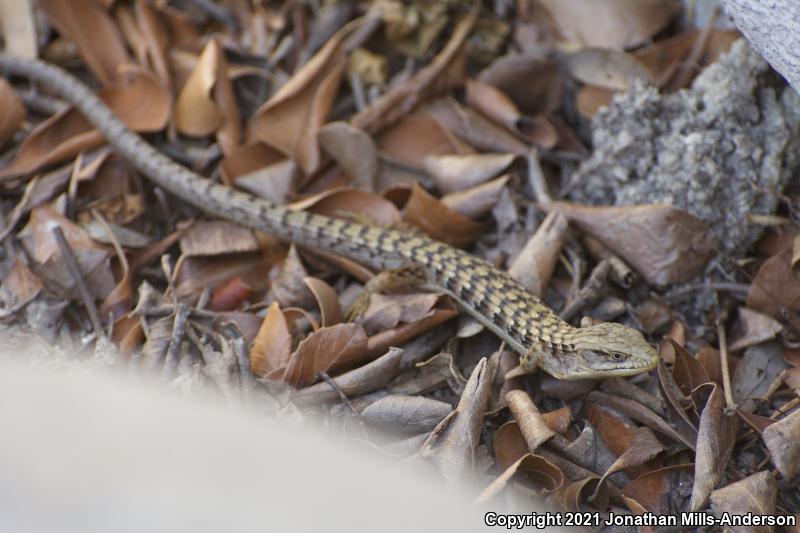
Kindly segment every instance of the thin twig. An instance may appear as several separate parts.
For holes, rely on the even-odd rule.
[[[85,280],[79,268],[77,261],[71,248],[60,226],[56,226],[52,230],[60,251],[61,256],[70,274],[75,282],[84,305],[86,309],[96,335],[99,338],[104,336],[104,333],[98,310],[92,297]]]
[[[178,357],[183,338],[185,333],[186,325],[189,316],[190,308],[186,305],[179,302],[176,307],[175,319],[174,319],[172,332],[168,349],[166,353],[164,364],[164,374],[171,377],[178,362]]]
[[[222,324],[221,332],[223,337],[230,345],[236,357],[239,369],[239,377],[242,388],[246,390],[251,390],[256,382],[251,370],[249,358],[247,353],[245,340],[236,323],[231,321],[227,321]]]
[[[361,420],[361,416],[349,400],[344,392],[326,372],[322,371],[318,371],[316,374],[318,378],[322,379],[324,381],[336,392],[340,399],[351,411],[355,415],[358,420]]]
[[[528,170],[528,180],[531,187],[534,199],[540,204],[544,204],[552,202],[552,197],[542,169],[539,160],[539,153],[536,146],[532,146],[527,156]]]
[[[610,269],[610,265],[609,261],[604,259],[596,265],[584,286],[579,290],[577,295],[562,311],[560,315],[563,320],[568,321],[572,319],[576,313],[589,304],[598,300],[603,294],[607,286],[607,279]]]
[[[732,390],[728,357],[728,351],[724,321],[724,317],[720,317],[717,321],[717,327],[721,365],[723,381],[723,386],[727,409],[730,411],[735,411],[736,407],[732,394]]]

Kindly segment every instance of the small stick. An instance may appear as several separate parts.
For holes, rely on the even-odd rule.
[[[585,285],[579,290],[577,295],[573,301],[568,304],[560,314],[563,320],[568,321],[579,311],[588,304],[597,300],[602,294],[603,290],[606,286],[606,281],[610,268],[610,262],[605,259],[596,265]]]
[[[255,383],[255,379],[252,373],[244,339],[237,325],[230,320],[222,325],[221,332],[223,337],[231,346],[236,357],[239,369],[240,386],[249,391]]]
[[[361,420],[361,416],[355,408],[342,390],[335,382],[326,372],[322,371],[318,371],[316,374],[318,378],[319,378],[326,382],[337,394],[342,402],[348,407],[358,420]]]
[[[62,231],[61,227],[57,226],[52,230],[60,251],[61,256],[70,274],[75,282],[84,305],[86,309],[96,335],[99,339],[104,336],[104,333],[98,311],[93,298],[90,293],[72,250]]]
[[[186,305],[179,302],[177,305],[171,338],[165,358],[164,367],[164,374],[171,376],[178,362],[178,357],[182,341],[185,333],[186,325],[189,315],[190,308]]]
[[[729,365],[728,362],[728,353],[726,335],[722,316],[717,321],[717,327],[719,342],[719,348],[723,381],[723,386],[727,409],[730,411],[735,411],[737,407],[732,396],[732,390]]]

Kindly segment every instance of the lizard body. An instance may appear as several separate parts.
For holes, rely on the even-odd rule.
[[[295,243],[336,253],[377,269],[391,269],[413,264],[423,269],[431,287],[449,294],[469,313],[521,355],[520,372],[530,372],[538,366],[561,380],[633,375],[651,369],[657,364],[658,356],[639,331],[617,323],[603,323],[584,328],[576,328],[563,321],[546,305],[505,272],[496,268],[484,260],[420,234],[378,227],[291,209],[211,181],[169,159],[133,132],[84,84],[60,68],[38,60],[20,59],[0,54],[0,69],[48,85],[80,111],[122,157],[157,185],[208,213]]]

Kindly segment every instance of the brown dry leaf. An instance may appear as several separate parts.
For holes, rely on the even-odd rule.
[[[413,293],[409,294],[390,295],[376,294],[371,295],[369,305],[360,321],[369,335],[395,327],[401,323],[414,323],[430,316],[442,295],[434,293]]]
[[[4,52],[10,56],[32,59],[38,57],[37,29],[32,0],[2,0],[0,4],[0,32],[4,37]]]
[[[448,403],[425,397],[417,396],[390,395],[379,399],[367,406],[361,414],[364,422],[378,429],[396,434],[414,435],[431,431],[438,424],[452,411],[452,406]]]
[[[738,312],[738,320],[735,325],[733,338],[728,347],[730,351],[737,351],[772,339],[780,333],[783,328],[782,324],[771,317],[762,313],[743,307],[739,307]]]
[[[739,402],[749,398],[755,398],[760,397],[767,393],[772,385],[781,373],[790,366],[785,362],[783,355],[783,348],[780,342],[774,341],[748,348],[734,370],[731,382],[733,397],[735,401]]]
[[[616,410],[625,415],[676,441],[681,442],[694,450],[695,444],[677,431],[661,417],[650,409],[635,401],[608,394],[598,391],[593,391],[588,395],[588,399]]]
[[[164,87],[172,94],[173,84],[167,57],[167,52],[171,44],[170,33],[155,6],[145,0],[137,0],[134,9],[136,21],[141,32],[142,49],[138,55],[140,63],[145,63],[144,50],[149,61]]]
[[[412,324],[404,324],[390,330],[386,331],[370,336],[368,340],[368,350],[369,354],[382,353],[390,347],[400,345],[434,328],[458,315],[456,310],[451,307],[447,308],[436,309],[430,316]]]
[[[10,140],[21,124],[26,115],[26,109],[10,84],[4,79],[0,79],[0,100],[4,104],[0,109],[0,147]]]
[[[785,479],[790,479],[800,473],[800,410],[796,410],[789,415],[766,428],[762,434],[762,438],[770,454],[773,463]]]
[[[601,484],[597,476],[590,476],[570,483],[566,483],[548,499],[548,502],[558,509],[569,512],[578,512],[585,508],[585,504],[589,504],[598,510],[607,508],[609,498],[608,494],[607,485]],[[588,498],[592,498],[591,502]]]
[[[658,365],[657,370],[662,391],[667,401],[668,409],[672,416],[673,424],[678,433],[683,434],[683,442],[687,444],[691,449],[695,449],[695,445],[697,438],[697,427],[699,420],[691,398],[683,394],[663,360]]]
[[[379,168],[378,151],[376,144],[369,135],[345,122],[337,121],[326,124],[319,130],[318,139],[321,146],[336,162],[345,174],[360,188],[370,191],[374,190]]]
[[[367,336],[362,327],[355,324],[338,324],[333,326],[320,329],[314,332],[301,342],[293,353],[282,374],[281,380],[297,388],[301,388],[315,382],[317,372],[322,371],[328,372],[345,367],[351,367],[364,361],[368,354]]]
[[[407,82],[392,89],[363,111],[352,117],[350,124],[369,133],[373,134],[394,123],[409,113],[422,101],[454,87],[461,86],[464,71],[462,47],[478,19],[479,10],[475,6],[468,14],[460,19],[446,45],[429,63],[414,74]]]
[[[239,176],[251,175],[262,169],[287,160],[284,154],[265,144],[258,141],[252,141],[236,147],[226,153],[222,163],[223,174],[228,184],[233,184]]]
[[[392,202],[374,193],[358,189],[346,188],[341,188],[324,192],[294,203],[290,207],[294,209],[305,209],[315,213],[333,217],[346,217],[353,213],[365,214],[375,225],[385,227],[400,223],[402,218],[400,212]]]
[[[258,140],[281,151],[293,160],[307,174],[313,173],[321,163],[317,134],[327,117],[333,104],[340,81],[346,65],[344,39],[362,23],[360,19],[345,26],[332,37],[323,48],[295,73],[286,84],[255,112],[248,125],[248,136],[250,140]]]
[[[568,226],[566,217],[559,213],[549,213],[539,226],[536,232],[527,242],[517,256],[511,263],[508,270],[510,275],[522,284],[535,295],[541,296],[554,271],[566,238]]]
[[[555,465],[542,456],[527,453],[502,472],[490,485],[486,487],[476,499],[475,503],[484,504],[490,501],[511,482],[521,483],[533,488],[540,494],[549,494],[559,489],[563,486],[565,479],[563,472]]]
[[[214,288],[212,292],[206,308],[213,311],[230,311],[238,308],[252,297],[253,291],[251,287],[239,276],[234,276],[228,281]]]
[[[496,357],[491,359],[482,358],[474,368],[453,413],[438,425],[424,445],[421,451],[422,457],[432,457],[447,485],[454,488],[460,486],[475,475],[475,454],[491,392],[491,387],[496,369]]]
[[[466,101],[470,107],[482,113],[499,124],[504,125],[512,131],[516,128],[516,124],[521,119],[521,114],[515,103],[499,89],[487,83],[471,79],[467,79],[465,84],[466,94]]]
[[[144,329],[139,317],[126,314],[120,317],[113,322],[113,327],[111,340],[118,348],[122,356],[127,358],[132,354],[134,350],[140,347],[144,337]]]
[[[366,394],[382,389],[399,374],[403,354],[403,350],[396,348],[391,348],[387,353],[375,360],[358,368],[345,373],[332,379],[337,389],[332,388],[328,382],[321,382],[303,389],[292,396],[292,401],[299,405],[306,405],[330,402],[341,400],[340,392],[350,397]]]
[[[791,270],[792,249],[789,245],[782,251],[766,260],[758,270],[752,282],[747,300],[747,307],[773,317],[779,320],[782,318],[782,308],[795,313],[800,311],[800,283]]]
[[[762,434],[765,429],[776,422],[776,421],[770,418],[750,413],[741,408],[737,407],[737,414],[752,428],[760,435]]]
[[[704,222],[684,211],[668,205],[646,205],[615,207],[598,206],[593,207],[561,202],[556,202],[540,206],[546,211],[560,211],[583,231],[594,237],[634,268],[650,283],[656,285],[666,285],[686,282],[695,277],[716,253],[716,243],[712,233]]]
[[[681,11],[681,3],[673,0],[641,0],[633,3],[627,0],[538,0],[550,12],[565,40],[573,44],[585,47],[590,46],[617,49],[631,48],[643,43],[665,27],[672,17]]]
[[[761,471],[712,492],[710,499],[712,511],[718,518],[724,513],[741,516],[746,515],[766,516],[775,515],[776,511],[776,504],[778,487],[775,479],[770,472]],[[738,526],[734,529],[739,533],[771,533],[774,528],[769,526]]]
[[[527,144],[505,129],[472,109],[463,107],[456,101],[450,98],[441,98],[424,107],[426,111],[457,137],[484,152],[511,153],[524,158],[530,150]]]
[[[529,453],[527,444],[515,420],[510,420],[498,428],[494,436],[493,448],[495,455],[495,460],[500,471],[504,471],[524,456]]]
[[[263,377],[275,370],[285,367],[290,359],[292,347],[292,336],[284,315],[277,302],[273,302],[268,309],[256,336],[249,354],[249,358],[251,370],[256,376]]]
[[[434,181],[439,191],[444,194],[448,194],[468,189],[485,182],[498,175],[509,167],[516,157],[514,154],[480,153],[482,154],[448,155],[438,156],[434,155],[426,157],[423,162],[424,169]]]
[[[722,385],[723,380],[722,363],[719,351],[713,348],[707,347],[702,347],[695,355],[695,359],[703,366],[710,381]]]
[[[625,417],[613,410],[589,401],[586,406],[586,418],[600,435],[602,439],[614,453],[617,456],[621,456],[629,446],[638,428],[638,427]]]
[[[5,276],[0,287],[0,300],[5,304],[3,309],[0,313],[4,313],[11,308],[19,309],[26,304],[36,298],[43,288],[42,282],[27,266],[20,257],[16,257],[12,267]]]
[[[475,241],[484,230],[484,226],[467,218],[459,213],[451,209],[425,191],[419,184],[415,184],[411,197],[406,208],[405,221],[418,227],[425,233],[434,238],[457,247],[464,247]]]
[[[310,308],[315,302],[315,298],[304,281],[309,275],[301,261],[296,248],[293,244],[290,248],[279,274],[272,282],[271,289],[272,296],[284,307],[294,306],[304,308]]]
[[[566,57],[565,66],[570,75],[578,81],[584,84],[596,87],[618,91],[627,90],[637,79],[647,84],[652,84],[649,71],[632,55],[619,50],[604,48],[585,48]]]
[[[589,119],[593,117],[599,109],[610,104],[615,93],[613,90],[595,87],[587,85],[581,88],[578,92],[575,103],[576,108],[583,117]]]
[[[738,418],[734,413],[726,414],[722,388],[713,383],[705,406],[700,417],[695,458],[695,473],[690,506],[690,511],[697,511],[703,507],[716,484],[721,478],[731,456],[738,426]]]
[[[482,82],[493,86],[500,90],[506,95],[527,115],[534,116],[555,111],[561,106],[564,84],[564,80],[557,63],[548,59],[544,59],[538,55],[527,55],[511,54],[495,59],[491,65],[482,71],[478,79]]]
[[[48,206],[38,206],[31,210],[28,224],[19,232],[18,237],[28,256],[37,264],[34,272],[52,289],[71,293],[75,286],[75,281],[64,265],[53,231],[53,227],[60,227],[74,254],[80,270],[87,282],[88,287],[93,296],[104,299],[115,286],[110,270],[108,249],[92,240],[83,229]]]
[[[93,0],[41,0],[37,4],[47,17],[48,21],[61,35],[75,44],[87,65],[104,85],[109,85],[122,80],[120,66],[129,63],[130,59],[116,26],[105,8]]]
[[[545,422],[540,412],[533,402],[527,392],[520,390],[512,390],[507,393],[505,398],[512,415],[516,421],[518,427],[524,438],[530,452],[534,452],[537,448],[553,436],[554,433]]]
[[[511,176],[506,175],[483,184],[478,185],[468,189],[446,195],[441,198],[442,203],[448,207],[470,219],[474,220],[478,220],[486,217],[497,204]]]
[[[17,149],[15,158],[10,165],[0,171],[0,178],[7,178],[30,173],[43,167],[73,157],[82,151],[101,144],[105,141],[104,137],[90,126],[76,110],[71,108],[55,115],[38,126]],[[166,124],[170,114],[170,100],[167,94],[151,73],[138,69],[127,69],[126,84],[110,86],[104,89],[98,95],[129,128],[138,132],[148,132],[161,130]]]
[[[441,123],[431,116],[423,114],[415,114],[405,118],[382,133],[377,141],[380,152],[395,160],[408,165],[419,166],[423,165],[427,157],[459,153],[459,143],[447,129]]]
[[[181,89],[175,104],[175,125],[180,132],[190,136],[203,137],[215,132],[223,152],[227,154],[239,146],[241,139],[241,122],[240,115],[227,70],[227,64],[219,43],[213,38],[205,47],[195,68]]]
[[[680,388],[682,393],[687,397],[698,387],[711,381],[703,365],[681,346],[671,339],[669,341],[674,351],[674,362],[672,372],[675,382]]]
[[[206,289],[216,287],[229,281],[233,277],[237,276],[254,291],[262,291],[267,288],[268,278],[264,275],[279,261],[278,257],[259,253],[227,255],[204,257],[199,256],[183,257],[179,259],[175,283],[178,296],[182,298],[186,297],[197,296]],[[147,251],[148,255],[161,246],[157,246]],[[143,265],[139,264],[132,267],[134,271]]]
[[[254,341],[263,322],[263,318],[256,315],[257,314],[237,311],[224,311],[219,313],[217,318],[213,324],[215,328],[221,328],[227,322],[232,322],[242,334],[245,341],[248,345]]]
[[[322,326],[325,327],[331,326],[342,322],[343,316],[337,293],[330,285],[317,278],[309,276],[303,280],[315,298],[320,310]]]
[[[572,413],[569,407],[565,406],[558,409],[544,413],[542,415],[543,420],[552,431],[562,434],[567,432],[572,421]]]
[[[181,251],[184,256],[208,256],[252,252],[260,250],[258,244],[251,230],[231,222],[220,220],[202,220],[193,224],[180,238]]]
[[[673,495],[690,481],[694,464],[679,464],[666,467],[646,473],[633,480],[623,488],[623,494],[632,499],[650,512],[659,515],[674,513],[679,510],[672,507],[674,503]]]
[[[609,476],[617,472],[641,465],[652,459],[664,450],[664,448],[650,429],[646,427],[640,427],[635,430],[629,443],[625,450],[611,466],[606,470],[601,479],[601,483]]]

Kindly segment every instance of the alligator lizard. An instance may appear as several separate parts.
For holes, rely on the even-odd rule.
[[[183,167],[162,154],[125,126],[87,86],[60,68],[44,62],[0,55],[0,68],[9,73],[26,77],[49,86],[79,110],[91,124],[101,132],[116,151],[154,183],[205,212],[298,244],[336,253],[377,269],[391,269],[413,265],[424,271],[428,286],[450,295],[466,311],[521,355],[517,373],[530,372],[539,367],[559,379],[577,379],[632,375],[652,369],[658,363],[658,354],[638,330],[616,323],[602,323],[578,329],[562,320],[547,306],[506,273],[479,258],[422,235],[294,210],[211,181]]]

